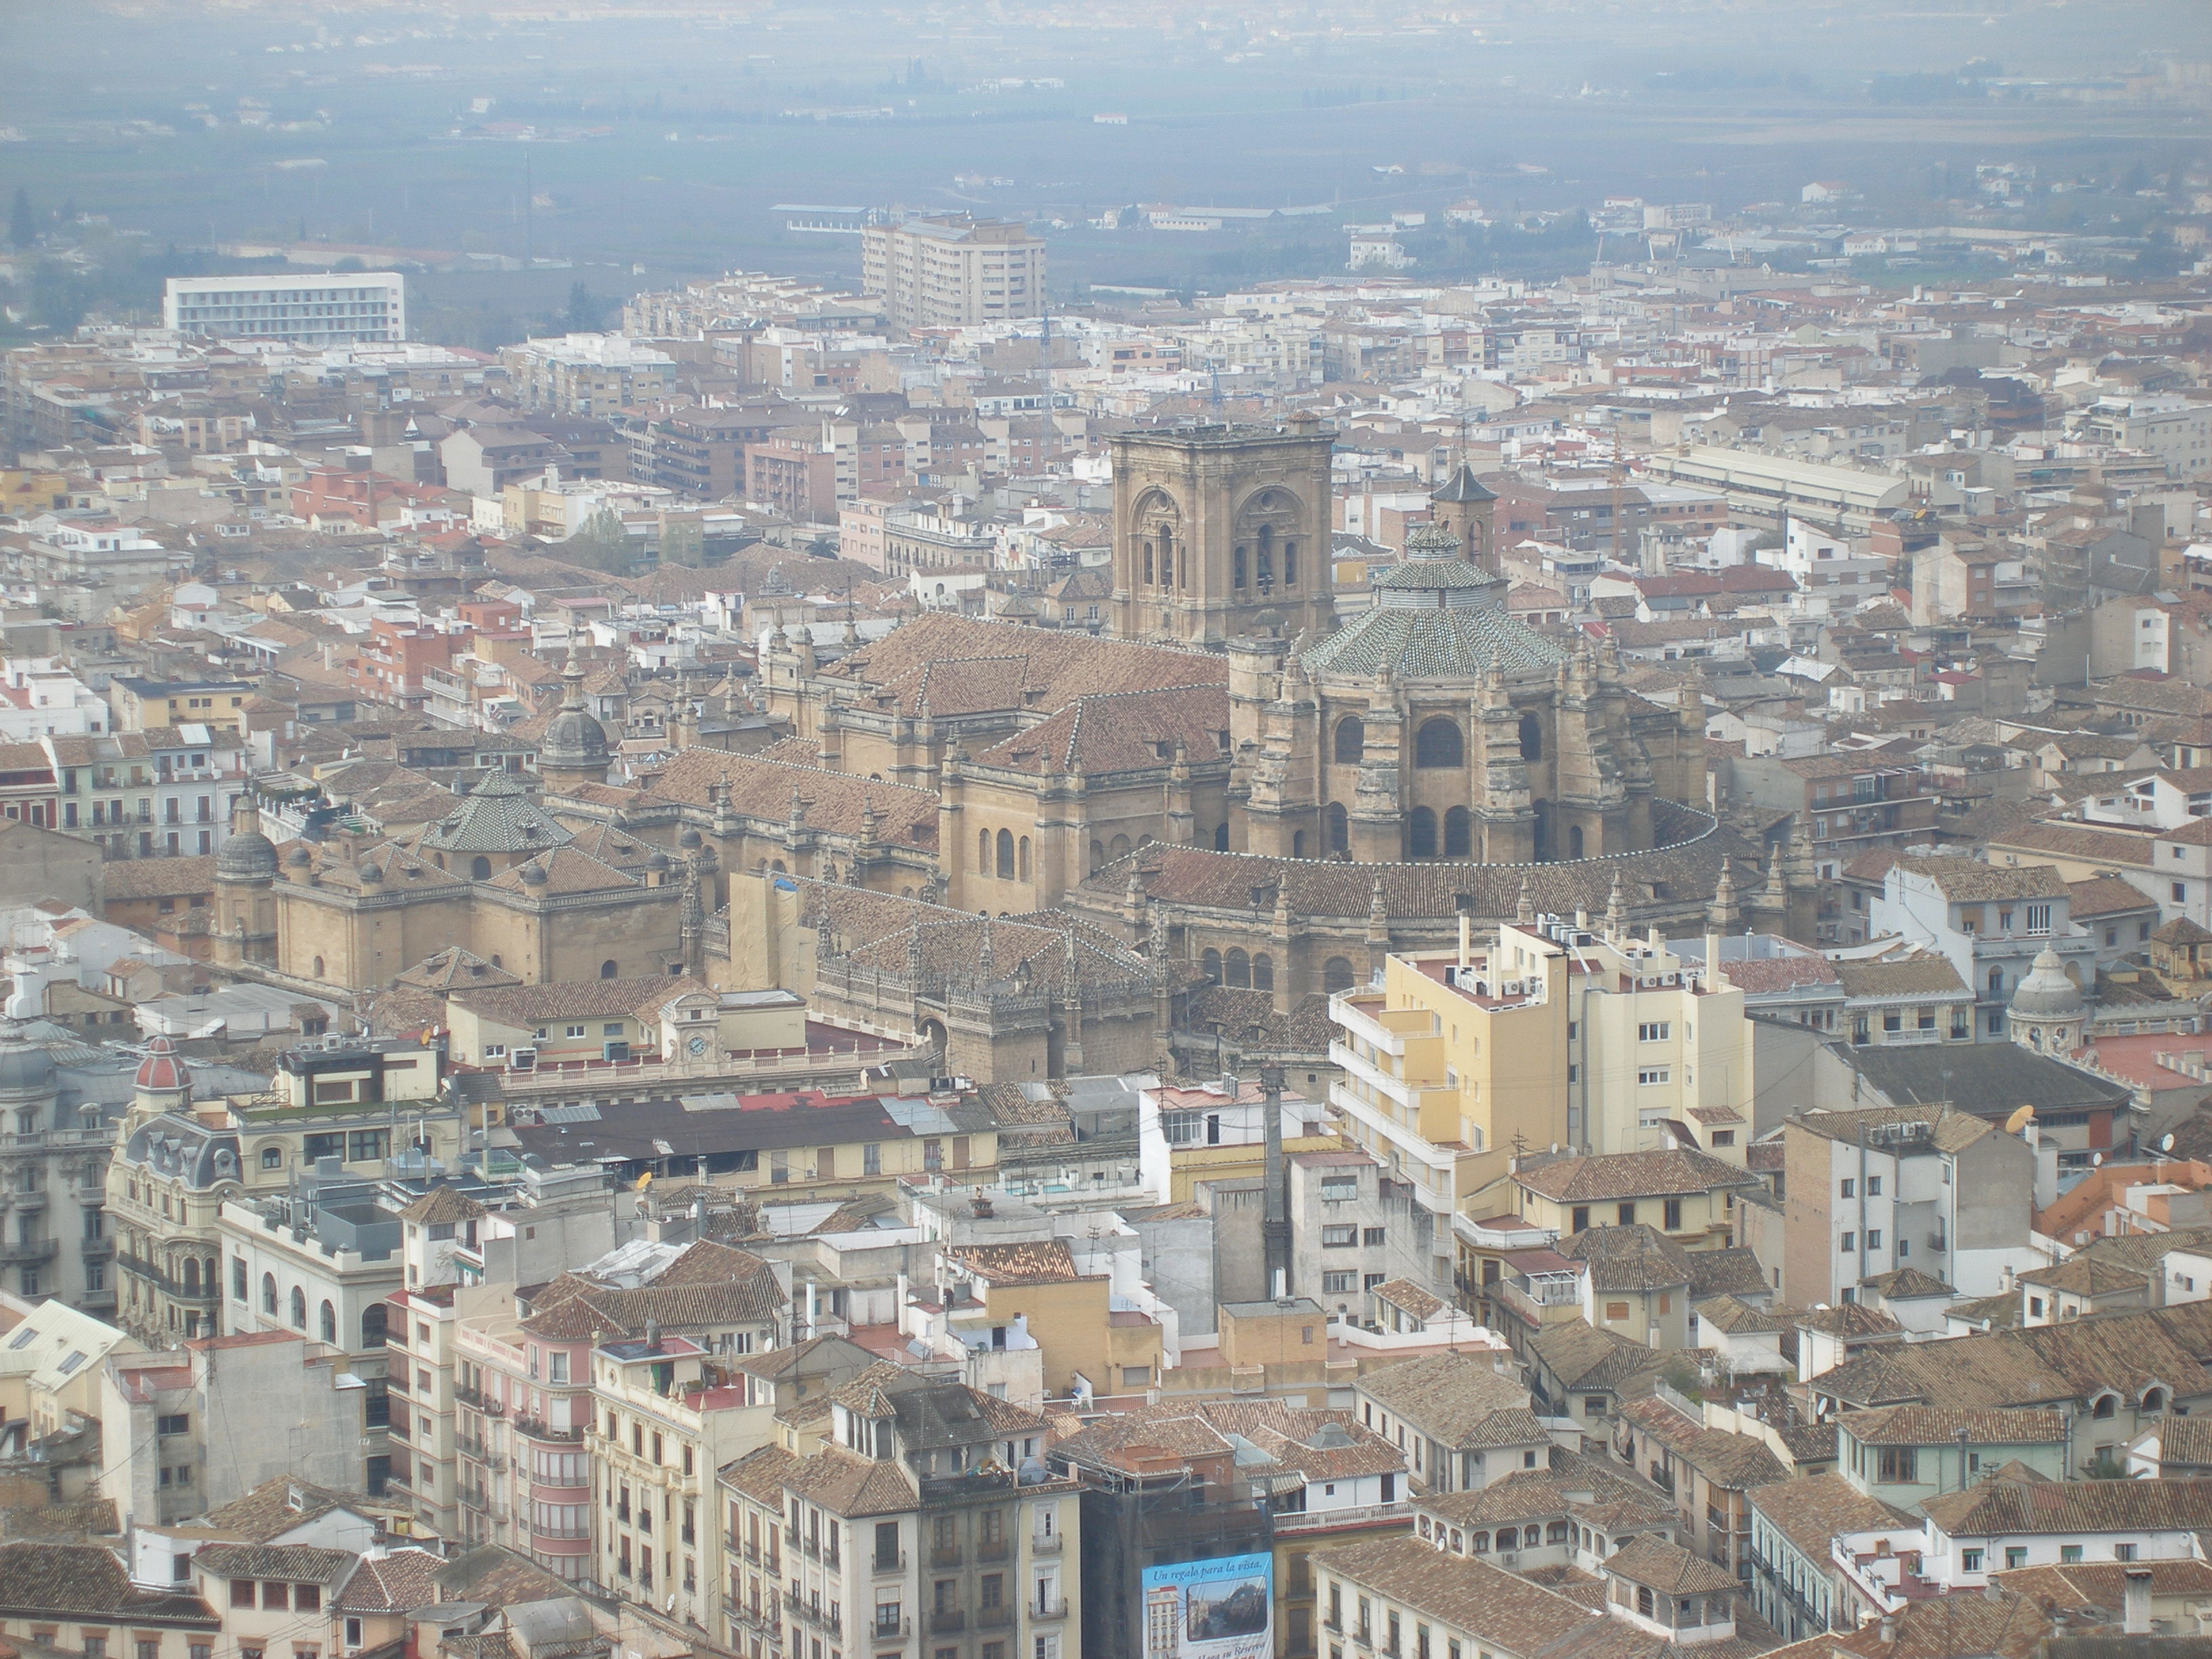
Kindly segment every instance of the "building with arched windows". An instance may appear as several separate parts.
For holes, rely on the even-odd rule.
[[[1548,863],[1641,851],[1655,846],[1654,801],[1701,802],[1705,795],[1702,703],[1658,704],[1626,690],[1608,655],[1569,647],[1514,618],[1504,607],[1506,580],[1464,557],[1465,537],[1440,522],[1413,532],[1404,561],[1375,578],[1375,603],[1340,630],[1315,640],[1278,634],[1244,637],[1229,646],[1232,737],[1243,765],[1240,852],[1375,863],[1471,860],[1490,863]]]
[[[113,1238],[118,1284],[115,1322],[132,1335],[158,1349],[223,1332],[221,1249],[216,1231],[222,1203],[244,1188],[237,1135],[221,1109],[205,1115],[194,1112],[190,1071],[168,1037],[153,1036],[136,1074],[132,1103],[106,1178],[106,1224]]]

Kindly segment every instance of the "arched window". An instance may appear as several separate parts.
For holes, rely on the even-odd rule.
[[[182,1279],[184,1292],[186,1296],[197,1297],[200,1292],[200,1270],[198,1260],[187,1257],[183,1263]]]
[[[1332,994],[1350,989],[1354,982],[1354,970],[1350,959],[1341,957],[1332,957],[1324,963],[1322,977],[1324,993]]]
[[[471,873],[472,879],[483,880],[490,878],[493,873],[491,860],[487,855],[477,855],[471,860]]]
[[[1282,557],[1282,582],[1285,588],[1296,586],[1297,580],[1297,544],[1295,539],[1287,539],[1283,543]]]
[[[1109,861],[1117,861],[1127,855],[1132,849],[1130,842],[1127,835],[1115,835],[1109,845]]]
[[[1569,1542],[1570,1528],[1568,1523],[1563,1521],[1549,1522],[1547,1528],[1547,1543],[1563,1544]]]
[[[326,1344],[335,1346],[337,1341],[337,1324],[336,1310],[332,1303],[325,1299],[319,1305],[319,1338]]]
[[[1019,839],[1018,845],[1018,878],[1025,882],[1030,879],[1031,873],[1030,842],[1029,837],[1024,836]]]
[[[976,872],[980,875],[988,876],[991,872],[991,835],[988,830],[979,830],[976,866]]]
[[[1490,1550],[1490,1534],[1486,1531],[1474,1531],[1469,1536],[1469,1547],[1472,1553],[1478,1554],[1488,1553]]]
[[[1548,800],[1538,800],[1534,805],[1533,842],[1532,855],[1535,861],[1547,861],[1552,856],[1552,807]]]
[[[1523,1547],[1534,1547],[1541,1542],[1541,1528],[1538,1523],[1530,1523],[1523,1528],[1522,1534]]]
[[[1638,1586],[1636,1601],[1637,1611],[1639,1615],[1647,1618],[1654,1617],[1654,1593],[1649,1586]]]
[[[282,1148],[277,1146],[270,1146],[262,1149],[260,1155],[260,1167],[264,1170],[275,1170],[283,1168],[283,1155]]]
[[[1241,589],[1247,586],[1247,549],[1242,545],[1237,545],[1232,550],[1232,586]]]
[[[1149,586],[1154,580],[1154,553],[1153,544],[1148,540],[1142,543],[1141,562],[1141,580]]]
[[[1447,810],[1443,818],[1443,855],[1448,858],[1468,858],[1472,853],[1471,816],[1467,808],[1455,806]]]
[[[998,879],[1011,880],[1016,877],[1015,842],[1011,831],[1002,829],[997,834],[995,841],[995,872]]]
[[[1216,827],[1212,839],[1215,850],[1225,852],[1230,850],[1230,825],[1225,822]]]
[[[1541,759],[1543,751],[1543,735],[1540,723],[1536,715],[1531,713],[1522,714],[1518,723],[1518,735],[1521,757],[1525,761],[1536,761]]]
[[[1435,812],[1423,805],[1414,809],[1407,817],[1406,854],[1409,860],[1430,859],[1436,856],[1437,848],[1437,820]]]
[[[1091,872],[1094,873],[1106,863],[1106,848],[1102,842],[1095,839],[1090,844]]]
[[[1584,838],[1582,826],[1576,824],[1568,827],[1568,855],[1570,859],[1579,860],[1583,856]]]
[[[2004,979],[2003,969],[2000,967],[1992,967],[1989,972],[1988,987],[1990,996],[1995,997],[2002,995],[2003,991]]]
[[[1200,969],[1202,975],[1210,984],[1219,985],[1223,982],[1223,959],[1218,950],[1209,948],[1201,952]]]
[[[1341,720],[1335,728],[1334,744],[1334,761],[1340,764],[1355,764],[1360,762],[1364,754],[1364,722],[1354,715]]]
[[[1256,953],[1252,957],[1250,966],[1252,988],[1258,990],[1273,991],[1274,981],[1272,958],[1267,953]]]
[[[2093,1419],[2104,1419],[2113,1418],[2116,1414],[2118,1401],[2115,1395],[2106,1394],[2100,1396],[2093,1405]]]
[[[1306,855],[1305,842],[1306,838],[1305,831],[1301,830],[1293,831],[1293,842],[1291,855],[1293,859],[1304,859]]]
[[[2140,1409],[2146,1413],[2161,1413],[2166,1408],[2165,1391],[2155,1386],[2146,1390],[2143,1395]]]
[[[1415,762],[1417,768],[1435,769],[1460,768],[1464,763],[1463,738],[1458,725],[1449,718],[1437,717],[1425,721],[1417,730],[1415,743]]]
[[[262,1309],[264,1313],[274,1317],[278,1312],[278,1295],[276,1284],[272,1274],[264,1273],[262,1279]]]
[[[295,1328],[304,1332],[307,1328],[307,1304],[304,1291],[296,1285],[289,1295],[290,1323]]]
[[[362,1346],[364,1350],[384,1346],[387,1337],[388,1318],[386,1304],[378,1302],[370,1304],[362,1314]]]
[[[325,975],[325,966],[324,958],[319,956],[313,957],[312,969],[312,976],[319,980],[323,979]]]
[[[1325,808],[1324,817],[1328,850],[1338,854],[1349,854],[1348,813],[1341,803],[1331,803]]]
[[[1251,971],[1249,956],[1243,949],[1232,947],[1224,959],[1224,983],[1232,988],[1250,988]]]
[[[599,967],[599,976],[603,980],[612,980],[618,976],[619,970],[617,962],[612,958],[603,961]]]

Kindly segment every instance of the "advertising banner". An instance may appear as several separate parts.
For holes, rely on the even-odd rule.
[[[1145,1659],[1272,1659],[1272,1557],[1260,1553],[1169,1565],[1145,1569],[1142,1577],[1146,1625]]]

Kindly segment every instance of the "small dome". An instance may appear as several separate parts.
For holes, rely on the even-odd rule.
[[[136,1074],[135,1087],[141,1091],[174,1092],[189,1090],[189,1073],[178,1057],[173,1042],[166,1036],[156,1034],[148,1043],[144,1057]]]
[[[647,869],[657,871],[665,870],[670,867],[670,860],[665,852],[655,851],[646,861]]]
[[[52,1092],[55,1086],[55,1064],[48,1050],[27,1041],[21,1022],[10,1020],[0,1028],[0,1095],[31,1095]]]
[[[2085,1005],[2081,992],[2066,975],[2062,960],[2047,945],[2035,957],[2030,971],[2015,989],[2009,1006],[2012,1015],[2035,1019],[2062,1019],[2081,1015]]]
[[[542,866],[535,863],[524,866],[520,878],[525,884],[534,886],[545,884],[547,878],[546,872]]]
[[[286,856],[284,862],[288,866],[298,868],[312,867],[313,856],[304,845],[295,844]]]
[[[550,722],[538,746],[540,766],[604,769],[611,752],[605,728],[596,718],[582,708],[564,708]]]
[[[357,876],[364,882],[381,882],[383,873],[371,862],[363,862],[357,868]]]
[[[678,841],[679,847],[685,849],[692,849],[699,848],[704,843],[700,832],[695,829],[687,829],[682,832]]]
[[[216,855],[216,872],[218,878],[253,880],[273,878],[277,869],[277,855],[274,844],[258,829],[234,832],[227,839]]]

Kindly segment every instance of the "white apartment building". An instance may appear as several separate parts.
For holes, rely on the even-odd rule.
[[[1039,316],[1045,304],[1046,244],[1018,223],[948,216],[910,220],[902,224],[871,226],[862,231],[863,287],[866,295],[881,298],[894,324],[906,329],[967,326]]]
[[[2212,465],[2212,405],[2180,396],[2164,395],[2136,398],[2112,397],[2100,398],[2078,416],[2079,435],[2087,441],[2147,453],[2162,460],[2171,477],[2194,478]]]
[[[406,340],[404,278],[397,272],[322,273],[301,275],[172,278],[167,283],[163,326],[190,337],[267,341],[313,348],[361,343],[398,343]]]

